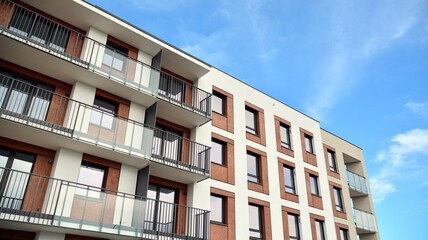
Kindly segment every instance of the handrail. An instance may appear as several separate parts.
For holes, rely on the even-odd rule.
[[[353,210],[354,217],[354,221],[357,227],[360,228],[374,232],[378,231],[377,230],[375,217],[373,213],[359,209],[354,207]]]
[[[348,170],[346,170],[347,172],[348,184],[350,188],[367,194],[368,193],[368,189],[367,180],[365,177],[355,173]]]

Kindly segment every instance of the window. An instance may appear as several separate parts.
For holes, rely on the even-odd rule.
[[[185,99],[185,93],[186,85],[187,83],[180,79],[169,74],[162,72],[161,71],[159,82],[159,92],[160,96],[164,97],[171,101],[174,101],[180,103],[184,101]]]
[[[0,88],[0,108],[5,109],[7,113],[19,114],[38,120],[45,121],[53,94],[53,88],[49,86],[40,83],[34,82],[24,79],[13,79],[0,73],[0,80],[5,81]]]
[[[257,135],[258,133],[258,120],[257,122],[258,115],[257,111],[248,107],[246,107],[246,131],[252,134]]]
[[[153,230],[162,232],[167,233],[172,233],[174,230],[174,226],[176,222],[176,218],[177,210],[176,206],[177,196],[177,191],[174,189],[159,186],[150,184],[148,189],[147,196],[148,200],[146,204],[147,204],[147,209],[145,213],[144,229]]]
[[[247,152],[247,171],[248,181],[259,183],[260,181],[260,156],[256,154],[249,152]]]
[[[108,42],[106,47],[105,50],[103,60],[103,64],[114,69],[122,72],[125,71],[126,67],[127,54],[128,50],[119,46],[116,45]]]
[[[42,44],[60,52],[64,52],[66,48],[70,34],[70,30],[55,23],[44,17],[36,16],[36,14],[18,6],[13,16],[9,26],[9,30],[32,40],[40,44]]]
[[[334,172],[337,172],[337,168],[335,156],[335,152],[330,150],[327,150],[327,155],[328,157],[330,170]]]
[[[305,144],[305,148],[307,152],[314,153],[313,142],[313,138],[310,136],[306,134],[304,136]]]
[[[225,198],[215,195],[211,195],[211,212],[210,217],[211,215],[211,221],[219,223],[225,223]]]
[[[337,188],[338,187],[333,187],[333,190],[335,202],[335,206],[337,211],[342,211],[342,213],[344,209],[343,208],[342,198],[341,193],[341,189]]]
[[[317,240],[325,240],[324,223],[324,222],[319,220],[315,220],[316,239]]]
[[[94,109],[93,109],[90,122],[93,124],[106,128],[111,129],[113,129],[115,119],[114,115],[117,111],[117,104],[107,100],[97,97],[95,97],[94,104]]]
[[[169,129],[157,125],[154,134],[152,150],[152,156],[157,158],[166,160],[175,163],[181,160],[181,155],[180,157],[181,152],[182,140],[182,133]]]
[[[262,229],[263,231],[262,220],[262,208],[259,206],[250,204],[249,207],[249,225],[250,239],[261,239],[263,238]]]
[[[340,236],[341,240],[348,240],[348,231],[349,230],[345,229],[340,228]]]
[[[212,111],[213,111],[219,114],[224,115],[226,114],[225,107],[226,100],[226,96],[215,91],[213,91],[212,100]]]
[[[226,143],[223,142],[219,140],[213,138],[212,140],[210,156],[211,162],[218,163],[216,164],[224,165],[225,163],[225,155]]]
[[[289,193],[296,194],[295,182],[294,175],[294,169],[295,168],[284,165],[283,170],[284,171],[285,191]]]
[[[314,175],[310,175],[309,177],[310,179],[311,193],[315,195],[320,195],[318,181],[318,177]]]
[[[289,235],[289,239],[293,239],[298,240],[300,239],[299,226],[299,216],[294,214],[290,214],[289,212],[288,217],[288,223]]]
[[[29,173],[31,173],[34,161],[35,161],[35,156],[28,154],[11,150],[0,149],[0,180],[2,184],[0,191],[0,208],[21,209],[30,176]],[[6,171],[5,169],[11,169]]]
[[[285,147],[286,148],[291,149],[291,144],[290,131],[290,127],[282,123],[280,125],[280,132],[281,146]]]
[[[104,186],[105,180],[105,169],[93,165],[81,164],[78,180],[78,183],[84,185],[78,185],[75,193],[82,196],[94,198],[101,198],[101,190]]]

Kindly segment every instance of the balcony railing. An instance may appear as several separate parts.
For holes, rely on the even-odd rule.
[[[356,225],[357,228],[367,231],[372,232],[376,232],[377,230],[375,217],[372,213],[368,212],[358,209],[354,208],[353,211],[354,217],[354,221]]]
[[[0,74],[0,117],[6,119],[47,131],[69,137],[74,139],[133,156],[147,159],[181,169],[209,176],[209,165],[210,147],[198,143],[143,124],[138,122],[123,118],[117,115],[89,105],[73,100],[40,87],[35,84],[19,80]]]
[[[158,96],[162,99],[211,119],[211,104],[210,102],[211,94],[181,80],[164,72],[160,73],[159,69],[155,69],[150,66],[108,46],[98,42],[86,36],[82,33],[43,16],[17,3],[7,0],[0,0],[0,33],[7,36],[67,61],[71,62],[98,74],[137,90],[154,96]]]
[[[347,176],[349,188],[365,194],[368,194],[368,191],[367,182],[366,178],[362,176],[347,170]]]
[[[193,208],[172,203],[145,198],[134,195],[95,187],[82,184],[0,167],[0,219],[12,221],[91,231],[150,239],[154,238],[159,239],[209,239],[209,211]]]
[[[196,112],[205,116],[211,118],[211,94],[188,83],[176,77],[164,72],[161,72],[160,79],[158,97],[162,99],[186,109]]]

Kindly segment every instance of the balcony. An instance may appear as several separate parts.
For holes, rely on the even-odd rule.
[[[367,182],[366,178],[362,176],[347,170],[347,174],[348,184],[350,191],[350,193],[351,197],[362,196],[368,195],[368,191]]]
[[[77,31],[45,17],[17,3],[7,0],[0,0],[0,34],[7,37],[0,42],[5,48],[5,59],[32,68],[37,68],[34,63],[34,59],[52,63],[50,67],[42,66],[35,70],[42,72],[47,72],[51,75],[56,75],[65,78],[75,78],[77,70],[71,66],[66,66],[62,63],[58,63],[54,60],[40,53],[45,53],[73,64],[101,76],[101,80],[83,73],[80,80],[101,88],[108,88],[117,95],[127,96],[131,100],[146,106],[153,104],[153,97],[158,97],[174,106],[163,107],[160,112],[160,117],[168,118],[171,111],[176,112],[177,123],[184,126],[194,126],[200,125],[211,120],[210,100],[211,94],[179,79],[152,67],[127,55],[85,36],[84,32]],[[129,88],[145,93],[145,95],[129,93]],[[105,85],[105,78],[112,80],[116,85]],[[18,44],[24,44],[30,48],[24,49]],[[118,89],[117,83],[126,88]],[[7,39],[17,40],[11,42]],[[19,56],[16,50],[20,51]]]
[[[375,216],[371,213],[361,210],[354,208],[353,211],[354,217],[354,221],[356,225],[357,231],[358,234],[362,234],[373,233],[377,232],[377,228],[376,223]]]
[[[110,234],[147,239],[209,239],[209,215],[208,211],[150,199],[130,194],[107,190],[72,182],[0,167],[1,190],[0,199],[0,221],[4,220],[24,224],[33,224],[42,225],[55,232],[58,227],[90,231],[105,234]]]
[[[113,152],[120,155],[117,160],[141,168],[148,164],[148,160],[152,162],[153,171],[160,173],[171,170],[162,166],[166,165],[178,170],[169,173],[182,177],[184,182],[193,182],[209,177],[209,165],[210,147],[198,143],[190,140],[143,124],[138,122],[123,118],[117,115],[83,103],[73,100],[30,83],[19,80],[0,74],[0,116],[2,129],[10,129],[3,133],[4,136],[26,142],[32,137],[39,137],[33,141],[42,144],[44,140],[50,149],[64,146],[111,159]],[[16,122],[38,130],[32,135],[29,129],[23,131]],[[84,144],[84,146],[62,141],[64,137]],[[63,138],[53,139],[52,133]],[[123,158],[123,154],[131,157],[128,161]],[[40,130],[50,135],[39,135]],[[192,174],[182,174],[181,171],[185,171]],[[88,148],[88,144],[98,148]],[[14,125],[6,124],[13,121]],[[59,144],[53,147],[52,144]]]

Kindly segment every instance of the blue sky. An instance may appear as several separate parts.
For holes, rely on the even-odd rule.
[[[337,134],[363,148],[364,152],[382,238],[386,240],[423,239],[428,233],[428,97],[428,0],[387,1],[355,0],[343,1],[339,0],[305,1],[275,0],[256,1],[202,0],[147,0],[113,1],[91,0],[90,2],[105,9],[243,81],[319,120],[323,128]]]

